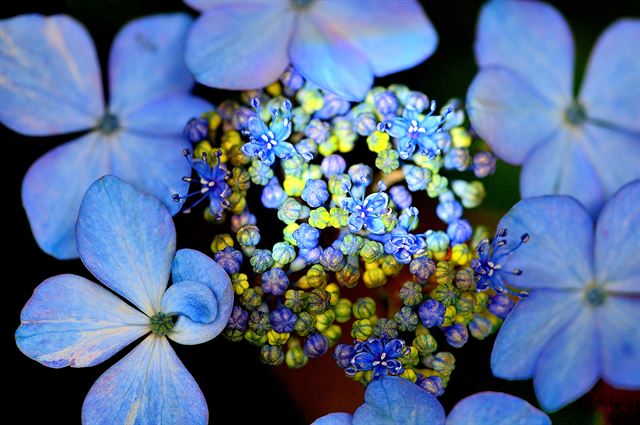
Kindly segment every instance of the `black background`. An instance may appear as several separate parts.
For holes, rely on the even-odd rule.
[[[40,251],[32,237],[20,200],[21,181],[28,167],[40,156],[53,147],[72,138],[71,136],[31,138],[14,133],[0,125],[4,162],[1,167],[4,193],[5,229],[3,261],[4,275],[2,302],[1,337],[5,389],[3,422],[33,424],[48,422],[67,424],[78,423],[83,399],[94,381],[110,366],[125,353],[127,349],[100,365],[85,369],[49,369],[29,359],[17,350],[12,336],[19,324],[19,312],[38,283],[51,276],[62,273],[73,273],[91,278],[79,261],[57,261]],[[281,423],[308,423],[314,417],[307,417],[305,403],[296,403],[274,371],[260,363],[255,349],[244,343],[232,343],[219,338],[198,346],[173,345],[182,361],[195,378],[207,398],[212,423],[262,423],[274,421]],[[476,20],[481,1],[426,1],[424,7],[440,36],[438,50],[430,59],[415,68],[383,79],[381,84],[403,83],[441,101],[454,97],[463,98],[467,87],[476,72],[472,48]],[[36,1],[25,0],[2,6],[2,18],[24,13],[68,13],[83,22],[94,39],[104,71],[111,40],[121,25],[134,17],[151,13],[188,9],[179,1],[157,0],[101,0]],[[456,352],[457,367],[446,393],[441,400],[447,411],[460,399],[481,390],[493,390],[509,392],[535,403],[531,381],[509,382],[492,378],[489,368],[489,355],[492,344],[491,340],[482,342],[472,341]],[[577,78],[585,67],[589,52],[600,32],[619,16],[640,16],[639,2],[629,1],[585,2],[556,2],[571,25],[577,44]],[[601,383],[591,393],[552,417],[555,423],[586,424],[597,418],[619,424],[639,418],[638,393],[613,390]],[[518,199],[517,170],[501,164],[499,173],[489,180],[487,206],[494,220]],[[179,247],[192,247],[207,252],[209,243],[215,232],[197,215],[176,217]],[[225,94],[199,86],[196,93],[216,101]],[[304,384],[317,388],[317,397],[330,396],[321,383],[310,379]]]

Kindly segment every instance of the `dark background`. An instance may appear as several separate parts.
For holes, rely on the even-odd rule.
[[[32,237],[20,200],[21,181],[30,164],[51,148],[74,137],[70,136],[34,138],[18,135],[0,125],[5,162],[2,167],[4,188],[3,199],[7,208],[4,264],[5,276],[0,340],[5,379],[4,417],[16,417],[12,422],[30,424],[49,422],[68,424],[78,423],[84,397],[95,380],[129,349],[94,368],[50,370],[21,354],[15,346],[13,334],[18,326],[20,311],[38,283],[51,276],[62,273],[73,273],[92,278],[79,261],[57,261],[40,251]],[[246,343],[232,343],[221,337],[197,347],[172,344],[185,365],[195,378],[207,398],[212,423],[254,423],[274,420],[284,424],[307,423],[323,414],[340,410],[351,412],[362,402],[362,388],[343,377],[328,356],[309,365],[303,371],[290,371],[284,366],[269,368],[259,362],[256,349]],[[425,1],[424,7],[440,36],[438,50],[430,59],[415,68],[383,79],[380,84],[401,83],[424,92],[441,103],[452,97],[463,98],[476,70],[472,49],[476,20],[482,1]],[[24,13],[70,14],[82,22],[88,29],[96,44],[103,71],[113,36],[126,21],[145,14],[188,9],[179,1],[159,0],[92,0],[36,1],[25,0],[2,5],[2,19]],[[493,342],[492,338],[481,342],[472,340],[462,349],[452,349],[457,358],[456,369],[441,401],[448,412],[462,397],[484,390],[504,391],[522,397],[537,406],[531,381],[510,382],[492,378],[489,367],[489,356]],[[615,390],[600,382],[591,393],[551,417],[556,424],[640,423],[639,393]],[[604,28],[620,16],[640,16],[640,2],[628,1],[584,2],[557,2],[557,6],[569,21],[576,40],[577,53],[576,74],[580,78],[595,40]],[[483,224],[495,225],[500,215],[518,200],[517,169],[500,164],[498,173],[486,181],[488,196],[481,213]],[[205,253],[216,230],[195,214],[176,218],[179,246],[200,249]],[[226,94],[199,86],[195,92],[216,102]]]

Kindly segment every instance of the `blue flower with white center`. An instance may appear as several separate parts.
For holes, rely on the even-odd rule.
[[[206,199],[209,199],[209,210],[217,219],[221,219],[223,210],[231,204],[227,199],[231,194],[231,187],[227,184],[226,180],[231,174],[227,169],[226,164],[220,161],[222,152],[218,150],[213,154],[216,162],[214,166],[210,165],[206,152],[204,152],[201,159],[193,159],[191,150],[185,149],[184,154],[193,169],[198,174],[198,178],[182,177],[185,182],[200,184],[200,189],[184,196],[177,194],[172,195],[175,202],[182,202],[188,198],[194,196],[200,196],[191,206],[183,210],[183,213],[190,213],[192,209]]]
[[[493,392],[483,392],[474,394],[458,402],[447,417],[442,406],[435,396],[419,386],[406,379],[395,376],[385,376],[371,382],[367,387],[365,394],[365,402],[353,414],[343,413],[332,413],[315,420],[311,425],[402,425],[486,425],[551,425],[551,420],[547,415],[520,398],[503,393]]]
[[[388,235],[388,239],[384,242],[384,249],[387,254],[393,255],[398,263],[403,264],[410,264],[413,255],[418,255],[426,251],[426,243],[424,239],[408,232],[405,228],[399,225],[392,230]]]
[[[274,108],[271,112],[272,118],[270,125],[268,127],[262,119],[260,109],[260,100],[254,97],[251,102],[256,111],[256,116],[249,119],[247,132],[251,140],[242,146],[242,152],[250,157],[256,157],[262,161],[265,165],[270,166],[274,163],[276,156],[282,159],[286,159],[291,157],[297,153],[292,144],[286,141],[292,133],[291,112],[291,103],[287,100],[283,101],[279,110]]]
[[[359,231],[363,228],[374,234],[381,234],[385,233],[385,227],[381,216],[388,213],[387,208],[389,200],[388,196],[384,191],[386,188],[381,181],[379,184],[379,192],[368,195],[365,199],[364,192],[360,199],[351,196],[343,200],[343,208],[349,212],[348,226],[350,231],[354,233]]]
[[[116,177],[106,176],[94,183],[87,192],[80,208],[76,231],[78,252],[84,264],[104,285],[126,300],[130,305],[108,289],[79,276],[67,274],[52,277],[39,285],[21,313],[21,324],[16,333],[16,343],[23,353],[46,366],[54,368],[94,366],[108,359],[132,342],[147,335],[136,347],[103,374],[90,389],[82,408],[82,423],[89,424],[124,423],[146,423],[169,424],[181,423],[204,424],[208,422],[208,411],[205,399],[196,382],[180,361],[169,343],[169,339],[181,344],[191,345],[203,343],[215,337],[225,328],[233,307],[233,290],[228,276],[217,263],[198,251],[183,249],[176,252],[176,234],[170,213],[161,202],[136,190]],[[173,284],[167,287],[171,275]]]
[[[398,359],[404,355],[408,354],[409,350],[405,345],[404,341],[397,339],[393,339],[388,341],[384,338],[371,338],[366,341],[356,344],[351,362],[353,370],[349,370],[349,373],[372,370],[372,380],[380,379],[388,374],[397,375],[404,372],[404,367]]]
[[[509,229],[514,234],[531,233],[531,241],[511,254],[504,264],[504,270],[524,270],[517,279],[505,274],[507,283],[531,290],[529,297],[519,302],[504,322],[494,345],[491,362],[494,375],[508,379],[532,379],[540,405],[546,410],[555,411],[588,392],[601,377],[612,387],[633,390],[640,390],[640,372],[637,365],[640,354],[640,245],[640,179],[621,188],[605,205],[595,224],[586,208],[574,199],[566,196],[547,196],[525,199],[514,206],[500,222],[500,227]],[[516,240],[508,243],[504,248],[509,250],[520,243]]]
[[[194,82],[182,60],[184,43],[191,20],[186,14],[159,15],[135,20],[124,27],[115,37],[109,57],[109,103],[105,104],[99,67],[94,46],[86,30],[77,21],[66,15],[45,16],[30,14],[0,21],[0,74],[3,80],[0,96],[0,122],[18,133],[34,136],[59,135],[83,131],[87,133],[46,153],[31,166],[23,181],[22,199],[35,239],[43,251],[59,259],[77,258],[75,225],[82,197],[90,185],[97,179],[108,174],[116,175],[163,201],[173,215],[182,207],[171,200],[174,193],[185,194],[189,186],[180,179],[190,170],[179,154],[191,144],[181,135],[186,121],[211,108],[208,103],[188,94]]]
[[[442,115],[433,115],[436,107],[435,101],[431,101],[429,112],[424,117],[416,110],[412,108],[405,108],[401,117],[395,117],[382,123],[379,127],[379,131],[384,131],[397,140],[397,150],[401,158],[406,160],[412,156],[416,151],[433,159],[440,154],[442,146],[439,142],[438,133],[444,133],[444,126],[449,115],[454,110],[449,106],[442,111]]]
[[[417,0],[382,2],[371,0],[324,1],[320,0],[277,0],[257,2],[221,2],[213,0],[184,0],[187,4],[202,13],[191,30],[186,48],[186,62],[198,82],[212,87],[235,90],[257,89],[275,82],[291,64],[301,76],[322,88],[347,100],[362,100],[371,86],[374,76],[384,76],[417,65],[432,54],[437,44],[437,35]]]
[[[480,136],[487,141],[497,155],[506,162],[523,165],[520,180],[520,189],[523,197],[551,194],[566,194],[577,198],[594,216],[606,201],[624,184],[640,177],[640,60],[635,43],[628,41],[640,39],[640,19],[620,19],[609,26],[600,37],[593,50],[578,94],[574,95],[574,44],[570,29],[561,14],[549,4],[532,1],[495,1],[486,4],[480,15],[475,49],[477,61],[481,69],[469,88],[467,102],[470,121]]]

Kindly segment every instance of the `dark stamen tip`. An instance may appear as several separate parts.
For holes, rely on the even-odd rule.
[[[530,239],[530,235],[528,233],[524,233],[521,237],[520,240],[521,238],[522,243],[528,243]]]

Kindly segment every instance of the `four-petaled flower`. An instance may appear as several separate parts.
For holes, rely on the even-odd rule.
[[[365,198],[364,191],[360,199],[351,196],[343,200],[343,208],[349,212],[350,216],[348,220],[348,226],[350,231],[354,233],[360,231],[363,227],[370,232],[374,234],[383,234],[385,231],[385,226],[381,216],[387,213],[387,208],[389,200],[388,195],[384,193],[385,187],[381,182],[379,186],[380,191],[369,195]]]
[[[573,96],[574,76],[574,43],[567,22],[551,5],[533,1],[512,1],[496,0],[488,3],[481,11],[475,48],[477,61],[481,70],[469,88],[467,102],[471,123],[480,136],[486,140],[501,159],[513,164],[523,164],[520,180],[522,198],[547,194],[567,194],[576,198],[595,216],[606,200],[624,184],[640,177],[640,55],[637,50],[637,42],[640,38],[640,20],[624,19],[615,22],[601,35],[594,49],[578,96]]]
[[[208,422],[208,411],[205,399],[197,384],[173,351],[167,338],[181,344],[192,345],[209,341],[221,332],[229,319],[233,305],[233,290],[228,276],[217,263],[198,251],[183,249],[176,252],[175,229],[169,212],[161,202],[136,190],[116,177],[106,176],[94,183],[87,192],[81,205],[77,223],[77,246],[80,257],[88,269],[106,286],[131,303],[136,309],[105,288],[79,276],[67,274],[55,276],[40,284],[22,311],[21,324],[16,333],[17,345],[24,354],[52,368],[94,366],[108,359],[130,343],[147,334],[140,344],[103,374],[89,391],[82,408],[82,422],[86,424],[130,423],[177,424],[203,424]],[[166,287],[171,274],[173,285]]]
[[[86,30],[76,20],[64,15],[47,17],[31,14],[0,21],[0,73],[2,80],[0,94],[0,122],[17,132],[34,136],[57,135],[89,130],[87,134],[48,152],[31,166],[23,181],[22,200],[36,241],[45,252],[60,259],[74,258],[78,256],[75,245],[75,224],[82,198],[88,187],[97,179],[108,174],[116,175],[163,201],[172,213],[177,213],[181,206],[171,200],[174,193],[185,194],[189,186],[180,179],[188,172],[188,165],[179,155],[189,144],[182,136],[183,125],[188,119],[210,109],[209,103],[187,94],[194,82],[182,60],[186,34],[192,20],[185,14],[160,15],[138,19],[127,25],[116,35],[109,57],[109,103],[105,106],[99,67],[94,46]]]
[[[575,199],[565,196],[547,196],[525,199],[514,206],[501,221],[499,226],[518,234],[531,233],[530,241],[509,256],[504,264],[504,268],[524,270],[522,275],[507,283],[532,290],[529,296],[519,302],[504,323],[496,340],[491,359],[492,370],[496,376],[508,379],[525,379],[532,378],[538,399],[545,410],[556,411],[589,391],[600,377],[615,388],[640,389],[640,372],[638,365],[640,354],[640,264],[637,257],[640,250],[640,179],[625,186],[611,198],[602,210],[595,226],[589,212]],[[520,243],[517,239],[504,245],[507,250]]]

